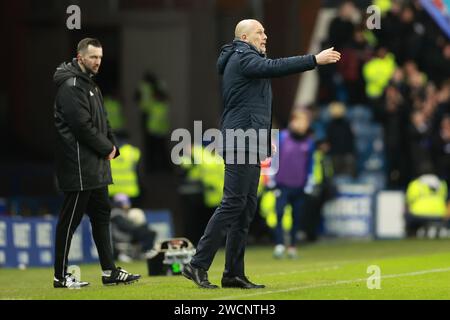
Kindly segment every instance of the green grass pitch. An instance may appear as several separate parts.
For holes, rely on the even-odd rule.
[[[251,299],[264,300],[293,299],[297,300],[310,299],[450,299],[450,239],[440,240],[347,241],[349,240],[323,241],[317,244],[301,247],[299,251],[299,258],[295,260],[273,260],[271,247],[249,247],[246,254],[246,268],[249,278],[254,282],[266,284],[267,288],[259,290],[226,289],[208,290],[198,288],[191,282],[181,276],[163,277],[148,277],[145,261],[121,265],[132,273],[141,273],[144,277],[137,283],[126,286],[105,287],[101,285],[99,264],[81,265],[82,279],[92,284],[88,287],[77,290],[59,289],[52,289],[52,268],[29,268],[25,270],[11,269],[0,269],[0,299],[123,299],[156,300],[161,299],[206,300],[213,299],[228,300]],[[212,283],[219,284],[224,262],[224,253],[220,250],[210,270],[209,276]],[[381,272],[380,289],[369,289],[367,285],[370,274],[366,272],[370,265],[379,266]]]

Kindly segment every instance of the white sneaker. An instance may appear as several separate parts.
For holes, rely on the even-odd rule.
[[[289,247],[287,251],[287,254],[288,258],[293,259],[294,259],[298,258],[297,249],[294,247]]]
[[[75,278],[72,274],[68,273],[67,273],[64,279],[60,279],[54,278],[53,284],[54,288],[61,288],[78,289],[89,285],[89,283],[84,281],[80,281]]]
[[[285,251],[285,246],[281,244],[279,244],[275,246],[273,253],[273,255],[275,259],[279,259],[283,258]]]

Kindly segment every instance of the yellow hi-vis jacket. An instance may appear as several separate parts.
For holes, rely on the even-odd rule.
[[[141,82],[139,88],[140,95],[140,99],[139,104],[141,109],[147,116],[146,125],[146,129],[148,133],[161,136],[168,134],[170,127],[169,117],[168,110],[168,105],[166,102],[160,101],[154,99],[153,89],[149,83],[145,82]]]
[[[260,208],[260,213],[262,217],[266,219],[266,223],[270,228],[274,228],[278,225],[276,209],[276,194],[277,190],[268,190],[263,193],[261,197]],[[285,207],[281,223],[284,230],[289,231],[292,227],[292,208],[289,204]]]
[[[396,66],[394,55],[392,53],[388,53],[384,58],[375,57],[366,63],[363,67],[363,75],[365,79],[366,83],[366,93],[368,97],[373,98],[377,98],[381,96],[385,88],[388,84],[395,70]]]
[[[181,166],[186,170],[188,170],[188,178],[192,181],[201,181],[204,189],[204,203],[206,206],[211,208],[219,206],[223,196],[224,178],[224,163],[222,158],[218,155],[213,154],[208,150],[199,145],[194,145],[191,150],[192,157],[189,160],[187,157],[183,157]]]
[[[140,192],[139,188],[137,171],[137,167],[141,154],[139,149],[129,144],[124,144],[120,149],[120,157],[117,158],[111,161],[111,170],[114,184],[109,186],[109,195],[113,196],[120,193],[126,194],[131,198],[139,196]]]
[[[380,11],[382,15],[385,15],[392,7],[392,0],[374,0],[373,3]]]
[[[415,216],[435,218],[438,217],[443,217],[446,215],[447,205],[446,203],[447,199],[447,191],[448,193],[446,182],[441,180],[437,176],[431,175],[423,175],[408,184],[406,197],[409,213]]]
[[[313,156],[313,171],[312,173],[314,181],[314,185],[321,185],[324,181],[326,179],[330,179],[333,175],[334,174],[332,166],[329,159],[326,156],[321,150],[318,149],[314,151]]]
[[[123,130],[124,128],[124,120],[122,112],[122,106],[120,102],[120,101],[108,96],[104,96],[104,104],[106,111],[108,115],[108,120],[113,131]]]
[[[201,164],[202,172],[202,179],[205,190],[204,197],[205,205],[210,208],[219,206],[223,196],[224,178],[224,166],[223,159],[219,155],[215,155],[208,151],[204,149],[203,158],[203,163]]]

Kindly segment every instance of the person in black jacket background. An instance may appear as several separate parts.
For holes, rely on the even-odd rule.
[[[111,209],[108,196],[108,185],[112,184],[111,169],[109,161],[115,158],[120,154],[106,114],[100,90],[92,78],[98,73],[103,55],[102,47],[98,39],[86,38],[79,42],[77,49],[77,57],[70,62],[61,64],[57,69],[54,75],[54,80],[58,88],[54,108],[54,116],[56,131],[56,167],[58,186],[64,193],[64,201],[57,225],[55,241],[54,288],[69,288],[86,286],[88,283],[75,278],[67,272],[68,258],[72,236],[82,219],[84,212],[88,213],[92,227],[93,237],[98,251],[100,262],[103,272],[102,281],[105,285],[121,283],[128,283],[138,280],[141,276],[131,274],[114,264],[110,232],[110,215]]]
[[[203,236],[198,244],[196,253],[190,263],[183,266],[183,275],[201,287],[213,289],[218,287],[209,282],[207,272],[222,241],[226,236],[226,257],[225,268],[221,283],[223,287],[230,287],[251,289],[264,288],[264,285],[258,285],[249,281],[245,274],[244,265],[245,248],[249,226],[255,214],[257,203],[257,190],[260,174],[260,161],[271,155],[272,148],[270,138],[272,106],[272,95],[270,78],[283,76],[313,69],[319,64],[336,63],[340,58],[340,54],[331,48],[325,50],[318,54],[275,59],[266,59],[266,47],[267,37],[264,29],[259,21],[248,19],[238,23],[235,30],[235,41],[223,47],[217,63],[219,73],[222,77],[222,91],[224,106],[222,117],[222,132],[224,137],[223,152],[225,163],[224,193],[221,203],[209,221]],[[229,139],[227,133],[234,132],[239,141],[245,133],[253,130],[257,132],[257,140],[247,139],[241,145],[235,143],[235,138]]]
[[[330,145],[330,155],[332,160],[334,173],[336,175],[347,175],[352,177],[356,177],[356,172],[354,150],[355,152],[354,143],[354,135],[349,122],[345,117],[346,109],[344,104],[340,102],[332,102],[329,106],[330,116],[331,114],[331,121],[327,124],[326,132]]]

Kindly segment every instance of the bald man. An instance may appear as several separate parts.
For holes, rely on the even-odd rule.
[[[204,234],[197,246],[197,251],[190,263],[184,266],[183,275],[201,287],[211,289],[219,288],[209,282],[207,273],[222,242],[226,237],[226,261],[221,283],[222,287],[233,288],[258,289],[266,286],[252,283],[247,277],[244,268],[244,256],[249,226],[255,214],[257,205],[257,191],[260,174],[260,161],[271,155],[271,142],[270,138],[272,107],[272,95],[270,78],[289,75],[313,69],[318,65],[339,62],[340,54],[332,48],[323,51],[316,55],[297,56],[278,59],[266,59],[266,48],[267,38],[263,25],[256,20],[247,19],[238,23],[235,30],[235,38],[233,43],[223,46],[217,63],[219,74],[223,76],[222,89],[224,108],[222,117],[223,151],[225,167],[224,193],[221,203],[209,221]],[[258,133],[256,141],[247,141],[243,144],[235,144],[235,139],[227,139],[227,132],[239,130],[247,132],[254,130]],[[244,162],[239,161],[243,156]]]

